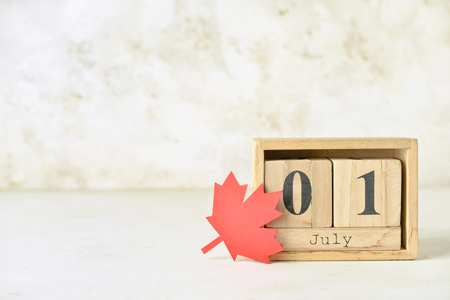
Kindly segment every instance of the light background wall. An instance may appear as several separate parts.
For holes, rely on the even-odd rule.
[[[222,182],[231,169],[241,182],[251,182],[251,137],[294,137],[403,136],[419,138],[419,176],[421,186],[450,186],[450,1],[443,1],[205,1],[98,1],[76,0],[59,1],[3,0],[0,4],[0,189],[90,188],[95,189],[163,188],[197,188],[212,187],[214,181]]]

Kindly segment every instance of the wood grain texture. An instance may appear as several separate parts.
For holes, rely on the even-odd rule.
[[[381,191],[382,195],[381,198],[387,200],[382,202],[381,213],[383,226],[400,226],[401,214],[401,201],[402,179],[402,169],[400,160],[392,159],[384,159],[381,163],[382,180],[381,185]]]
[[[399,250],[401,246],[401,227],[371,227],[369,228],[310,228],[304,229],[294,228],[296,229],[287,228],[279,229],[276,236],[277,239],[285,251],[331,251],[335,250],[342,251],[369,250]]]
[[[321,227],[332,227],[332,215],[333,211],[332,198],[332,164],[330,160],[326,159],[311,159],[312,163],[312,196],[313,194],[312,203],[312,228]]]
[[[367,261],[388,260],[411,260],[417,257],[411,249],[402,248],[399,250],[366,250],[344,251],[284,251],[273,255],[269,257],[270,260],[289,261],[358,261],[363,260]]]
[[[301,149],[386,149],[409,148],[411,147],[411,139],[407,138],[267,138],[263,139],[253,139],[260,142],[262,150],[279,150],[286,149],[284,150]]]
[[[331,159],[333,163],[333,190],[334,216],[333,221],[334,227],[366,227],[389,226],[400,226],[401,199],[401,162],[396,159],[363,159],[359,160],[351,159]],[[365,179],[359,177],[366,174],[374,170],[374,189],[373,193],[374,197],[374,205],[375,211],[379,214],[367,215],[360,214],[365,210],[366,205],[365,200],[366,192]]]
[[[271,161],[265,161],[265,192],[273,192],[282,190],[286,177],[294,171],[301,171],[309,178],[311,189],[311,201],[309,209],[300,215],[293,214],[286,209],[282,195],[278,203],[277,208],[283,215],[265,226],[269,227],[282,228],[288,227],[291,228],[314,227],[331,227],[332,223],[332,213],[331,162],[327,159],[304,159],[300,160],[292,159],[293,160]],[[306,184],[300,180],[300,176],[297,172],[294,177],[293,188],[293,204],[294,210],[297,214],[302,208],[302,184]]]
[[[260,185],[264,183],[264,175],[265,171],[264,166],[264,152],[262,148],[261,147],[261,143],[258,139],[253,139],[252,144],[253,151],[252,156],[252,165],[253,167],[252,186],[254,192]]]
[[[404,180],[402,180],[402,200],[401,223],[403,228],[402,241],[402,246],[405,247],[408,252],[411,260],[417,258],[418,252],[418,139],[411,139],[411,149],[407,150],[401,149],[396,150],[396,155],[402,162],[402,171],[404,175]]]

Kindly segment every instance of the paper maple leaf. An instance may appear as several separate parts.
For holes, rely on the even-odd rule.
[[[282,192],[264,193],[263,185],[261,184],[244,203],[245,192],[246,194],[247,185],[240,185],[231,171],[222,186],[216,183],[214,191],[213,215],[206,218],[219,234],[221,235],[202,249],[205,254],[223,241],[232,257],[235,261],[238,254],[265,263],[269,263],[268,256],[284,250],[275,238],[278,229],[261,227],[283,214],[275,209]]]

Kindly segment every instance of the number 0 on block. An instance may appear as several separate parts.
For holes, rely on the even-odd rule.
[[[266,227],[285,228],[314,227],[331,227],[332,223],[332,180],[331,161],[327,159],[293,159],[291,160],[274,160],[265,162],[265,180],[264,182],[265,192],[273,192],[283,190],[283,193],[278,203],[277,208],[284,215],[269,223]]]

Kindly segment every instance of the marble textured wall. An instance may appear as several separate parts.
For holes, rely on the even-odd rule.
[[[251,137],[395,136],[417,137],[420,141],[420,184],[425,185],[450,185],[450,3],[446,1],[245,1],[230,0],[226,1],[78,1],[0,1],[0,189],[88,188],[99,189],[212,187],[213,181],[223,181],[231,169],[242,182],[251,182]]]

